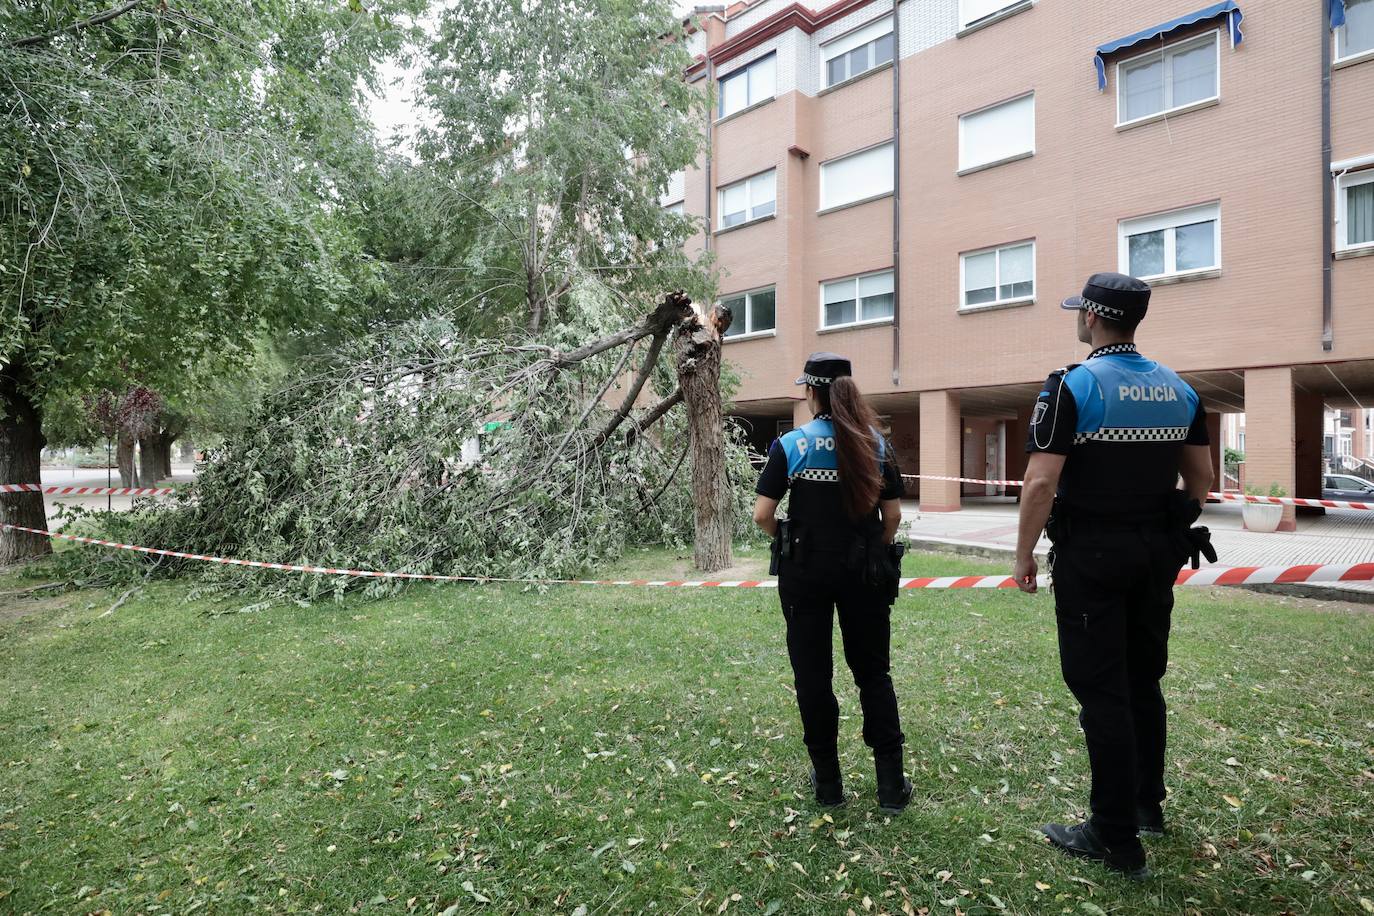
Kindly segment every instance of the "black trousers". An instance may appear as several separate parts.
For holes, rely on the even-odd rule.
[[[779,593],[787,628],[786,636],[803,730],[803,741],[811,754],[821,756],[836,752],[840,709],[832,687],[833,667],[832,636],[834,615],[837,610],[845,659],[853,675],[863,715],[863,739],[877,755],[901,751],[904,741],[894,687],[890,675],[890,606],[884,596],[861,585],[856,574],[846,570],[838,558],[816,550],[805,565],[784,561],[780,569]]]
[[[1164,772],[1167,709],[1159,683],[1166,670],[1174,583],[1183,562],[1163,527],[1131,529],[1080,524],[1056,545],[1052,569],[1061,665],[1064,680],[1081,705],[1080,721],[1086,740],[1092,777],[1090,801],[1093,825],[1108,843],[1136,835],[1137,805],[1153,806],[1165,799]]]

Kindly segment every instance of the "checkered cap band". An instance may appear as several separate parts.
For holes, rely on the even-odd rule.
[[[829,385],[833,382],[833,378],[816,376],[808,373],[803,373],[801,380],[802,383],[813,386]]]
[[[1189,427],[1160,427],[1156,428],[1106,428],[1093,432],[1076,434],[1074,442],[1079,445],[1089,441],[1114,442],[1180,442],[1186,439],[1189,431]]]
[[[1085,310],[1110,319],[1122,319],[1125,315],[1125,310],[1111,307],[1084,297],[1083,301]]]
[[[838,470],[831,469],[806,468],[799,472],[794,478],[804,480],[818,482],[838,482]]]

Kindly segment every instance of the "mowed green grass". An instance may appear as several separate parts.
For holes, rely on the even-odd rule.
[[[895,820],[877,813],[852,680],[837,660],[848,806],[821,818],[804,791],[805,764],[775,592],[441,586],[414,589],[398,599],[224,613],[225,599],[189,599],[186,584],[157,583],[106,616],[118,593],[5,598],[10,612],[33,600],[37,613],[0,622],[0,913],[119,913],[957,913],[1360,912],[1374,905],[1374,615],[1365,609],[1222,590],[1178,592],[1170,673],[1169,838],[1150,844],[1153,879],[1137,885],[1054,853],[1037,836],[1039,823],[1080,817],[1087,797],[1087,765],[1073,701],[1059,678],[1051,597],[982,591],[904,593],[893,615],[895,671],[916,798]],[[907,561],[912,575],[1003,571],[986,561],[919,555]],[[625,563],[639,575],[675,558],[644,554]]]

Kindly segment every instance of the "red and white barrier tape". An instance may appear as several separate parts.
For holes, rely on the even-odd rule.
[[[68,541],[148,554],[236,566],[315,574],[410,580],[469,582],[699,588],[777,588],[777,580],[582,580],[465,576],[376,571],[242,560],[139,546],[9,524],[0,522],[0,527]],[[1214,567],[1200,570],[1182,569],[1175,584],[1189,586],[1223,586],[1374,581],[1374,563],[1344,565],[1311,565],[1256,567]],[[1015,580],[1008,575],[902,578],[899,584],[901,589],[1008,589],[1017,587]],[[1037,576],[1037,585],[1047,587],[1050,583],[1049,576]]]
[[[37,484],[0,484],[0,493],[36,492],[54,495],[123,495],[142,496],[165,495],[174,493],[175,489],[170,487],[160,488],[147,487],[131,488],[55,486],[44,486]]]
[[[1374,502],[1362,502],[1307,498],[1260,496],[1230,492],[1209,492],[1207,498],[1226,501],[1299,506],[1362,510],[1374,511]],[[1024,485],[1024,480],[998,480],[934,475],[902,474],[903,478],[911,479],[944,481],[986,485],[1019,487]]]

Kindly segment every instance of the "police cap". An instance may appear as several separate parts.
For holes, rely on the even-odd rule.
[[[1081,294],[1063,300],[1061,307],[1067,310],[1085,310],[1109,319],[1137,324],[1146,314],[1151,291],[1149,285],[1124,273],[1095,273],[1090,277]]]
[[[800,385],[805,384],[815,387],[828,386],[835,378],[852,375],[851,363],[848,358],[829,352],[818,352],[810,355],[805,363],[803,375],[797,379],[795,384]]]

